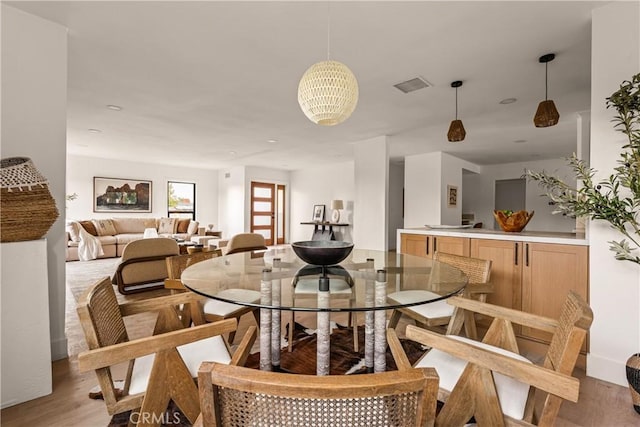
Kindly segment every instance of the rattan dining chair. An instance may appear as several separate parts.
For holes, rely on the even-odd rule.
[[[388,328],[395,328],[403,314],[409,317],[424,327],[428,328],[449,326],[448,332],[458,332],[464,323],[466,335],[476,340],[477,334],[475,319],[473,313],[461,312],[454,314],[457,308],[449,304],[444,300],[431,303],[403,308],[394,309],[390,318]],[[468,277],[468,283],[463,293],[465,297],[477,299],[482,302],[486,301],[487,294],[493,292],[493,285],[489,282],[491,269],[491,261],[475,258],[438,252],[434,253],[434,260],[450,265],[459,269]],[[420,290],[393,292],[386,297],[399,303],[404,303],[416,298],[416,294],[437,296],[432,292]],[[450,322],[453,317],[455,323]]]
[[[524,425],[553,426],[564,399],[577,403],[579,392],[579,380],[572,376],[580,351],[593,319],[592,311],[584,299],[572,290],[567,296],[558,320],[458,297],[449,298],[449,302],[460,308],[495,318],[481,343],[464,337],[439,334],[410,325],[406,329],[406,337],[432,348],[415,366],[435,368],[440,376],[440,387],[438,398],[444,405],[438,415],[437,421],[439,425],[452,426],[464,425],[473,416],[479,426]],[[550,333],[552,337],[542,365],[536,365],[519,353],[513,323]],[[388,339],[392,353],[401,367],[409,364],[399,343],[395,330],[388,329]],[[543,402],[541,408],[535,405],[536,401]]]
[[[89,349],[78,356],[79,369],[82,373],[94,369],[109,415],[140,408],[140,413],[152,414],[159,421],[171,398],[190,421],[194,423],[200,411],[197,388],[193,380],[202,361],[211,360],[226,364],[244,364],[256,337],[256,328],[251,326],[232,356],[222,335],[236,329],[237,323],[235,318],[190,328],[183,328],[174,306],[184,303],[193,303],[202,298],[191,292],[119,304],[110,280],[106,277],[91,286],[80,299],[77,310]],[[154,335],[130,340],[123,317],[148,312],[157,313]],[[124,377],[124,387],[120,390],[115,387],[113,367],[123,363],[128,364]]]
[[[181,319],[186,327],[192,322],[197,325],[209,322],[232,318],[236,318],[238,322],[243,315],[252,313],[258,326],[260,322],[259,309],[207,298],[196,304],[188,304],[180,309]],[[166,258],[167,269],[169,278],[165,280],[165,288],[171,289],[173,293],[188,291],[180,279],[182,272],[188,267],[199,262],[222,255],[219,250],[205,252],[198,252],[191,254],[174,256]],[[260,299],[260,292],[244,289],[227,289],[218,293],[223,298],[226,294],[230,299],[251,303],[258,303]],[[229,342],[233,343],[235,336],[235,331],[230,331],[228,338]]]
[[[435,417],[438,376],[434,369],[429,368],[411,369],[370,374],[317,376],[255,370],[236,366],[228,366],[213,362],[204,362],[199,370],[198,379],[202,414],[195,426],[213,427],[234,427],[260,425],[276,427],[285,426],[349,426],[357,427],[398,426],[432,426]]]

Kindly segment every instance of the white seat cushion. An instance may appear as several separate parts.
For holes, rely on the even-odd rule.
[[[296,294],[313,294],[318,292],[319,288],[319,281],[317,277],[312,279],[302,279],[298,281],[294,289]],[[331,294],[351,294],[352,290],[348,283],[342,279],[337,279],[332,277],[329,282],[330,282],[330,288],[329,290]]]
[[[498,373],[493,372],[493,376],[501,407],[504,414],[519,420],[523,419],[525,406],[529,391],[529,385]],[[416,365],[416,367],[434,367],[440,378],[440,388],[451,392],[456,384],[467,364],[467,362],[434,348],[429,351]],[[454,339],[528,363],[533,363],[520,355],[501,348],[489,345],[463,337],[458,336],[448,335],[447,337]]]
[[[206,339],[183,345],[178,347],[178,351],[185,363],[193,378],[197,377],[197,373],[201,363],[204,361],[214,361],[220,363],[229,364],[232,359],[221,336],[215,336]],[[151,354],[135,360],[129,391],[130,395],[141,393],[146,391],[155,355]]]
[[[432,318],[449,317],[453,315],[454,307],[446,302],[445,300],[438,301],[415,306],[407,307],[404,309],[413,311],[426,318]],[[429,291],[419,290],[410,290],[406,291],[402,291],[389,294],[388,299],[395,301],[400,304],[407,304],[416,301],[441,298],[442,296]]]
[[[240,309],[244,308],[244,306],[225,302],[213,299],[207,299],[203,308],[205,314],[211,314],[221,316],[226,316]],[[249,303],[258,303],[260,300],[260,292],[251,290],[241,289],[227,289],[216,294],[222,298]]]

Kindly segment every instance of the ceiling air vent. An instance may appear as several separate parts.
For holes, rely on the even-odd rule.
[[[404,93],[407,93],[432,86],[428,81],[421,77],[417,77],[412,79],[411,79],[401,83],[395,84],[394,87],[395,87]]]

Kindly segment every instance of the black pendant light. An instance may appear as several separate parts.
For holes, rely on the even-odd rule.
[[[545,64],[545,100],[540,103],[535,114],[533,121],[536,127],[548,127],[556,125],[559,119],[559,114],[553,101],[548,99],[548,63],[555,59],[555,54],[550,53],[544,55],[539,58],[539,62]]]
[[[458,100],[457,96],[458,88],[462,86],[462,81],[455,81],[451,83],[451,87],[455,88],[456,92],[456,112],[455,119],[451,123],[448,131],[447,136],[449,142],[459,142],[464,140],[466,133],[462,121],[458,119]]]

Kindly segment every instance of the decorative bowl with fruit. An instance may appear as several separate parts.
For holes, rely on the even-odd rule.
[[[525,210],[514,212],[510,210],[494,210],[493,213],[497,222],[503,231],[508,232],[518,232],[522,231],[534,215],[534,211],[528,212]]]

